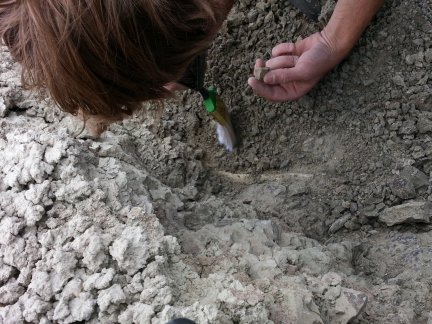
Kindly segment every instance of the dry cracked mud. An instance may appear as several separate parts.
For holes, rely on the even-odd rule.
[[[1,48],[0,61],[0,323],[162,323],[181,315],[202,323],[432,323],[432,136],[432,1],[388,0],[350,55],[309,94],[297,102],[272,104],[255,96],[245,82],[252,73],[255,57],[267,57],[274,44],[303,37],[319,30],[331,14],[332,2],[328,1],[318,23],[312,23],[284,0],[239,0],[209,52],[207,83],[217,85],[230,109],[242,142],[235,153],[226,152],[217,142],[213,123],[201,105],[198,96],[188,91],[162,108],[145,105],[142,113],[111,127],[99,140],[78,132],[82,124],[59,110],[45,94],[34,94],[21,88],[19,67],[10,57],[6,48]]]

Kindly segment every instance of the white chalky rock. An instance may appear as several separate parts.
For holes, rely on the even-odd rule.
[[[66,141],[56,141],[53,146],[48,146],[45,151],[44,156],[44,160],[48,163],[54,165],[58,163],[61,159],[61,158],[65,156],[66,150],[69,143]]]
[[[59,188],[55,193],[55,195],[58,200],[62,200],[70,203],[74,203],[86,198],[90,196],[92,192],[92,188],[91,184],[87,181],[80,179],[80,177],[76,177],[78,178],[73,178],[67,186],[60,186]]]
[[[115,270],[111,268],[107,269],[103,269],[101,273],[95,273],[91,275],[91,276],[87,278],[83,285],[84,290],[89,291],[93,289],[97,289],[99,290],[108,288],[115,274]]]
[[[11,282],[7,284],[0,287],[0,304],[5,305],[13,304],[14,303],[18,300],[20,296],[24,294],[25,290],[24,287],[20,286],[16,280],[12,280]]]
[[[5,216],[0,219],[0,244],[5,244],[3,245],[9,244],[13,241],[20,231],[22,229],[25,227],[25,223],[22,219],[15,217],[7,217]],[[1,275],[0,277],[0,282],[1,280]]]
[[[8,108],[3,97],[0,97],[0,117],[5,117],[7,113],[8,109]]]
[[[28,322],[34,323],[39,322],[40,315],[45,313],[51,309],[52,307],[51,303],[44,301],[35,295],[26,294],[19,300],[22,304],[23,314],[24,319]]]
[[[239,282],[233,282],[231,287],[220,292],[217,298],[222,303],[232,304],[240,306],[245,305],[256,306],[258,303],[263,301],[264,297],[262,292],[256,289],[252,286],[245,287]]]
[[[76,297],[80,295],[82,291],[82,280],[77,278],[75,278],[71,280],[64,286],[62,293],[61,291],[61,298],[64,300],[69,300]]]
[[[7,281],[13,274],[14,272],[14,268],[6,264],[4,264],[1,260],[0,262],[0,285],[1,285]],[[1,241],[0,244],[2,244]],[[0,236],[1,238],[1,233]],[[1,225],[1,221],[0,223]]]
[[[102,274],[98,272],[99,273],[94,273],[87,278],[83,284],[83,288],[85,291],[89,291],[95,288],[96,283],[102,276]]]
[[[126,294],[137,294],[143,291],[142,277],[142,273],[138,272],[132,278],[131,282],[126,286],[124,290]]]
[[[119,323],[122,324],[145,323],[150,323],[153,316],[155,312],[153,306],[141,303],[135,303],[128,306],[126,310],[122,313],[120,315],[118,319]]]
[[[113,304],[119,304],[125,302],[126,298],[126,297],[120,285],[116,284],[105,290],[100,290],[97,300],[97,304],[98,304],[101,311],[103,311],[107,310],[110,305]]]
[[[40,144],[35,141],[31,143],[32,137],[23,138],[24,143],[18,143],[20,138],[14,138],[14,134],[8,134],[7,138],[10,143],[4,151],[0,154],[4,166],[1,171],[5,174],[3,181],[8,187],[17,187],[20,185],[25,185],[31,182],[41,183],[53,172],[54,168],[53,166],[43,161],[43,157],[45,146]]]
[[[93,312],[96,305],[96,300],[94,300],[90,294],[86,293],[82,293],[77,297],[73,299],[69,302],[69,306],[71,317],[71,321],[69,322],[74,322],[85,321],[89,320]]]
[[[29,186],[29,190],[25,191],[24,195],[25,199],[36,205],[39,204],[46,205],[52,205],[52,201],[49,197],[50,185],[50,180],[46,180],[40,184],[30,184]]]
[[[41,251],[37,247],[35,243],[35,237],[30,235],[24,239],[18,235],[9,245],[0,245],[0,253],[3,257],[3,261],[4,263],[19,269],[26,269],[29,263],[34,262],[41,257]]]
[[[342,280],[342,278],[340,274],[334,272],[330,272],[325,274],[324,274],[321,279],[322,283],[331,286],[337,286],[341,284]]]
[[[82,321],[88,321],[91,317],[95,309],[96,301],[91,294],[87,293],[80,293],[75,297],[69,300],[61,299],[57,304],[54,310],[53,315],[53,320],[63,323],[72,323]]]
[[[20,273],[17,279],[18,283],[23,286],[27,286],[30,284],[32,276],[32,267],[29,265],[23,268],[20,268]]]
[[[340,324],[344,324],[348,323],[352,320],[357,317],[359,313],[363,310],[366,305],[368,300],[367,295],[361,292],[346,288],[342,288],[340,296],[335,302],[334,313],[332,317],[332,322]]]
[[[46,258],[47,266],[51,268],[53,273],[61,283],[61,286],[68,280],[73,277],[74,278],[77,261],[76,257],[74,252],[67,252],[58,250],[54,250],[49,252]]]
[[[23,314],[22,305],[18,303],[8,306],[0,307],[0,323],[20,323],[24,322]]]
[[[43,300],[48,301],[49,301],[54,294],[52,284],[52,277],[48,272],[42,271],[34,271],[33,273],[31,282],[28,288],[32,292],[36,295],[40,296]]]
[[[109,250],[112,257],[117,261],[119,268],[125,271],[130,275],[132,275],[142,268],[147,264],[147,260],[150,256],[148,237],[144,232],[143,228],[137,226],[133,227],[130,226],[125,228],[119,238],[115,240]]]
[[[159,307],[163,307],[163,306],[171,303],[173,298],[171,288],[167,286],[165,286],[159,289],[152,288],[144,289],[142,292],[140,296],[140,302],[151,304],[152,306]]]
[[[38,199],[32,194],[35,194],[36,186],[37,186],[45,192],[41,193],[44,194],[49,190],[42,189],[39,185],[35,185],[35,186],[31,186],[29,190],[25,192],[15,193],[11,191],[5,191],[0,198],[0,208],[4,210],[7,214],[12,215],[18,217],[23,224],[21,225],[33,226],[42,218],[45,212],[45,206],[51,205],[52,201],[47,198],[42,200],[37,203],[33,203],[31,199]],[[29,198],[26,198],[26,193],[29,192]],[[43,187],[47,187],[44,184]],[[45,195],[46,198],[49,195]]]
[[[70,311],[68,306],[68,302],[62,299],[56,304],[53,315],[53,318],[56,322],[65,318],[70,315]]]
[[[257,262],[253,262],[250,266],[249,275],[250,273],[251,278],[255,279],[262,278],[273,278],[276,276],[281,274],[281,272],[278,268],[276,261],[273,259],[268,259],[266,260],[261,260]]]
[[[107,248],[110,242],[110,236],[101,232],[101,230],[94,226],[89,228],[72,243],[72,246],[77,252],[82,253],[83,257],[82,262],[90,269],[97,272],[108,259],[107,252]]]

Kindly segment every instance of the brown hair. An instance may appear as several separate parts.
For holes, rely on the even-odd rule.
[[[143,101],[165,98],[171,94],[162,86],[169,82],[179,80],[196,55],[203,51],[214,37],[223,18],[216,15],[224,10],[218,10],[218,0],[45,0],[41,1],[25,0],[0,0],[0,37],[9,48],[16,60],[22,64],[23,70],[22,75],[23,85],[38,88],[46,87],[62,109],[75,115],[82,114],[85,118],[96,117],[109,123],[123,118],[136,110]]]

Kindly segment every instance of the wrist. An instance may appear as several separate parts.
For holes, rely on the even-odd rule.
[[[321,33],[323,37],[328,43],[337,56],[341,59],[348,55],[359,39],[367,26],[383,3],[385,0],[339,0],[331,17],[327,25]]]
[[[328,25],[321,31],[321,35],[328,45],[335,58],[340,61],[346,57],[350,52],[356,43],[358,39],[350,38],[346,37],[343,32],[340,32],[337,26]]]

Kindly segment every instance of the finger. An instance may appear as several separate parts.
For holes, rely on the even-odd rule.
[[[284,101],[291,100],[285,89],[279,86],[271,86],[264,83],[252,77],[248,79],[248,82],[249,86],[253,89],[256,94],[268,100],[276,102],[280,102]]]
[[[305,80],[305,75],[302,71],[302,70],[296,67],[292,67],[294,68],[287,68],[272,70],[268,72],[265,76],[263,81],[267,84],[270,85],[284,84],[295,81],[301,81]]]
[[[281,43],[274,47],[272,51],[272,56],[274,57],[282,55],[298,55],[295,43]]]
[[[273,70],[277,69],[290,68],[295,66],[299,58],[298,56],[287,55],[283,55],[283,56],[274,57],[266,62],[266,66]]]
[[[261,59],[257,59],[255,63],[255,68],[259,68],[264,67],[266,66],[265,61]]]

